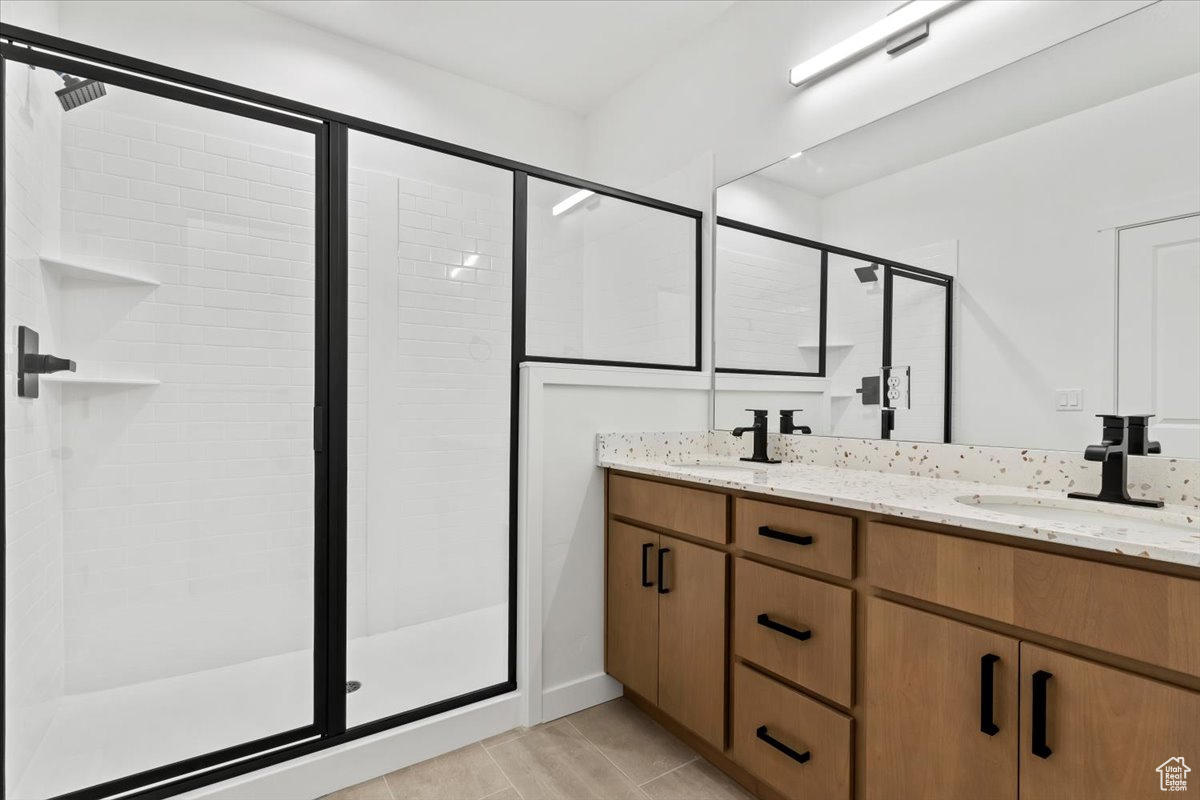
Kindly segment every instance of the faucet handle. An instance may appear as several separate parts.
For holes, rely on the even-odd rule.
[[[781,409],[780,412],[782,414],[792,415],[792,414],[805,411],[803,409]]]
[[[766,417],[768,413],[768,409],[754,409],[748,408],[744,410],[754,413],[752,414],[757,418],[762,417]]]

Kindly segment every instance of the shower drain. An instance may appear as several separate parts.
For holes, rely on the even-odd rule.
[[[359,681],[352,680],[346,682],[346,693],[350,694],[357,691],[362,687],[362,683]]]

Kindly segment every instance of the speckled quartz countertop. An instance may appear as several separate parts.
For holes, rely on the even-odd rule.
[[[720,488],[873,512],[918,521],[965,527],[1015,537],[1200,567],[1200,514],[1192,503],[1169,505],[1160,510],[1125,507],[1098,524],[1051,519],[1065,498],[1064,491],[1003,483],[993,483],[807,463],[747,464],[709,444],[702,451],[695,447],[644,448],[615,446],[598,442],[597,465],[623,471],[698,483]],[[991,496],[1029,507],[1028,515],[1002,512],[978,504]],[[1186,477],[1176,477],[1194,492],[1191,462],[1187,462]],[[1097,512],[1104,512],[1105,504],[1097,503]],[[1179,495],[1185,502],[1194,499],[1189,495]]]

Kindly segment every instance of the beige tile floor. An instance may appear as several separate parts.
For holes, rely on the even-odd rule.
[[[753,800],[752,796],[622,697],[564,718],[529,729],[518,729],[328,795],[326,800],[648,800]]]

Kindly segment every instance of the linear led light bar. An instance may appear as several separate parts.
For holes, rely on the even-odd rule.
[[[587,190],[581,190],[552,207],[552,216],[558,216],[570,210],[585,200],[592,196],[594,192]]]
[[[829,49],[791,68],[789,78],[792,85],[799,86],[824,76],[846,63],[855,59],[893,37],[928,20],[959,0],[913,0],[881,20]]]

